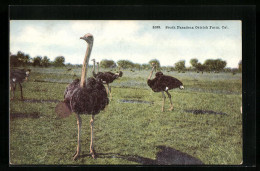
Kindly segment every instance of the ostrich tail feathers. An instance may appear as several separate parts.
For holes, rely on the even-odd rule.
[[[123,73],[121,70],[119,73],[119,77],[122,77]]]
[[[66,102],[61,102],[59,103],[58,103],[55,109],[55,111],[57,115],[59,118],[63,118],[67,117],[72,114],[72,112],[70,108],[67,104]]]

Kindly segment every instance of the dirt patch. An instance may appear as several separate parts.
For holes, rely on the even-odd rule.
[[[35,103],[58,103],[61,101],[52,99],[46,100],[32,99],[31,99],[25,99],[24,102]]]
[[[149,104],[153,104],[153,102],[146,101],[138,100],[132,100],[122,99],[120,100],[119,101],[119,102],[126,103],[138,103]]]
[[[188,113],[199,114],[208,114],[223,115],[228,115],[225,113],[221,112],[217,112],[210,110],[183,110]]]
[[[35,112],[31,113],[10,113],[10,119],[12,120],[18,118],[18,119],[27,118],[31,118],[36,119],[40,117],[39,113]]]

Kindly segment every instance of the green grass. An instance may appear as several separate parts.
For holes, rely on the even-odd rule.
[[[161,112],[162,97],[160,93],[155,93],[147,86],[146,81],[150,71],[124,71],[123,77],[111,83],[113,98],[108,107],[95,117],[94,130],[94,144],[96,152],[104,154],[94,160],[89,156],[90,134],[89,115],[82,116],[82,157],[76,161],[71,160],[76,149],[77,139],[77,129],[76,118],[73,114],[63,120],[56,117],[55,110],[56,102],[36,103],[29,101],[20,101],[19,85],[16,92],[16,98],[10,102],[10,113],[20,113],[27,115],[38,112],[39,118],[15,118],[10,121],[10,164],[57,164],[90,165],[101,164],[110,165],[116,164],[122,165],[141,164],[140,162],[131,160],[119,156],[137,156],[149,159],[155,160],[159,145],[170,147],[200,160],[205,164],[224,165],[239,165],[242,160],[242,116],[240,112],[242,96],[241,74],[232,75],[231,73],[189,73],[163,72],[179,79],[184,83],[185,90],[170,90],[175,110]],[[71,82],[75,77],[80,75],[80,69],[69,72],[62,68],[58,69],[52,68],[32,68],[32,73],[28,82],[23,83],[24,99],[47,100],[63,100],[63,93],[67,83]],[[206,110],[225,113],[227,115],[209,114],[192,114],[185,110]],[[123,103],[119,101],[123,99],[148,101],[154,103],[150,104]],[[166,103],[166,110],[170,107],[168,97]]]

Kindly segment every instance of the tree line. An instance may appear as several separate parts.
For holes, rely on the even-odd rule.
[[[156,59],[151,59],[148,63],[144,64],[135,63],[129,60],[120,60],[116,62],[111,60],[104,59],[100,61],[100,67],[105,68],[109,68],[113,69],[114,68],[136,70],[147,70],[151,69],[151,64],[154,63],[157,70],[175,71],[182,72],[191,71],[195,71],[199,73],[208,72],[220,72],[222,71],[235,73],[238,72],[242,72],[242,61],[240,61],[237,68],[226,68],[227,62],[220,59],[207,59],[203,64],[199,62],[195,57],[189,61],[191,65],[190,67],[185,67],[185,60],[181,60],[177,62],[171,66],[166,67],[160,65],[160,61]],[[38,56],[32,58],[28,55],[18,50],[18,54],[10,54],[10,67],[29,66],[34,66],[47,67],[52,66],[56,67],[71,66],[75,66],[82,67],[79,65],[65,64],[65,56],[58,56],[52,61],[46,56],[42,57]]]
[[[61,56],[57,56],[54,60],[55,61],[51,61],[47,56],[41,57],[42,56],[37,56],[32,58],[27,54],[24,53],[20,51],[18,51],[17,54],[11,54],[10,52],[10,65],[11,67],[28,66],[34,66],[47,67],[51,66],[60,67],[65,66],[65,57]]]

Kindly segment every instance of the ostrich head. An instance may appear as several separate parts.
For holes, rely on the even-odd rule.
[[[115,73],[115,74],[119,76],[117,77],[122,77],[123,73],[122,71]]]
[[[92,34],[88,33],[86,34],[82,37],[79,38],[84,40],[89,44],[93,44],[94,39]]]

